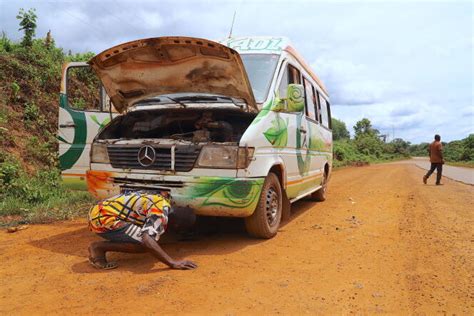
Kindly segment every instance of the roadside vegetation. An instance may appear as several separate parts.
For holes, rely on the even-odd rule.
[[[412,144],[400,138],[396,138],[389,142],[384,142],[383,137],[377,129],[373,128],[369,119],[365,118],[357,122],[354,127],[354,138],[350,139],[350,134],[344,122],[334,118],[332,121],[334,146],[334,166],[337,167],[351,165],[362,165],[370,163],[384,162],[394,160],[406,159],[412,157],[428,157],[428,151],[429,143]],[[445,160],[448,164],[458,166],[470,167],[474,168],[474,134],[470,134],[469,136],[461,140],[457,140],[449,142],[443,142]],[[429,135],[430,138],[435,135]]]
[[[58,94],[60,83],[62,64],[67,61],[87,60],[92,54],[78,54],[66,53],[56,46],[50,31],[42,38],[35,38],[37,19],[34,9],[26,11],[22,9],[17,16],[19,28],[24,35],[19,43],[10,40],[3,31],[0,38],[0,224],[31,222],[44,222],[53,219],[66,219],[84,212],[90,205],[92,199],[87,192],[72,191],[62,188],[58,166],[56,133],[58,109]]]
[[[444,155],[445,161],[449,164],[457,166],[461,166],[474,168],[474,134],[470,134],[469,136],[461,140],[457,140],[449,142],[442,142],[443,146]],[[421,143],[416,145],[410,145],[409,150],[410,155],[414,157],[423,157],[428,156],[428,151],[429,143]]]
[[[383,137],[378,130],[373,127],[369,119],[365,118],[357,122],[354,127],[354,138],[350,139],[350,134],[344,122],[334,118],[332,119],[333,139],[334,166],[337,167],[352,165],[363,165],[371,163],[384,162],[394,160],[406,159],[410,157],[409,150],[410,143],[399,138],[394,139],[390,142],[384,142]]]

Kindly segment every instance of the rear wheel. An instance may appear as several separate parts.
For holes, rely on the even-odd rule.
[[[257,207],[253,214],[245,219],[245,223],[247,231],[250,235],[259,238],[266,238],[266,239],[274,237],[277,233],[280,224],[282,213],[282,191],[280,183],[277,176],[273,173],[269,173],[264,182]]]
[[[324,171],[324,175],[321,184],[321,188],[311,194],[311,199],[315,200],[316,201],[325,201],[326,199],[327,190],[328,180],[328,173]]]

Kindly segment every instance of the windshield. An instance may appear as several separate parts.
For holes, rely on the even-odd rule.
[[[279,57],[279,55],[271,54],[240,54],[241,58],[244,64],[245,68],[251,84],[254,96],[257,103],[262,103],[266,98],[273,76]]]

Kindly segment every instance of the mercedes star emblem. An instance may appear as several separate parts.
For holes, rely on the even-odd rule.
[[[154,148],[150,146],[147,145],[140,148],[138,154],[138,161],[142,167],[148,167],[152,165],[155,161],[156,157],[156,153]]]

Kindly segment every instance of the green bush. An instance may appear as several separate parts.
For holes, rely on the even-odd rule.
[[[474,162],[474,134],[470,134],[469,136],[461,140],[457,140],[449,142],[444,144],[444,156],[446,161],[459,162]]]
[[[417,156],[421,157],[428,156],[428,148],[429,144],[425,142],[423,143],[410,145],[408,149],[410,155],[415,157]]]
[[[24,172],[18,162],[14,161],[11,157],[7,156],[0,163],[0,215],[20,215],[26,222],[41,222],[53,219],[66,219],[79,214],[84,214],[90,206],[93,201],[92,197],[86,191],[71,191],[64,188],[61,184],[60,171],[54,168],[41,170],[34,175],[30,175]]]
[[[29,102],[25,104],[24,113],[24,120],[29,121],[35,121],[39,118],[40,114],[39,108],[36,106],[34,102]]]
[[[0,106],[0,124],[5,124],[8,120],[9,114],[6,108]]]
[[[38,161],[43,165],[48,166],[55,166],[56,162],[56,153],[55,142],[50,139],[45,142],[41,140],[36,136],[32,136],[28,141],[27,148],[27,154],[29,158],[34,159]]]
[[[355,135],[355,139],[350,139],[345,137],[348,133],[344,132],[345,128],[345,124],[339,124],[339,140],[335,139],[333,143],[334,165],[336,167],[355,164],[356,165],[374,162],[387,161],[409,157],[409,151],[410,143],[398,138],[389,143],[385,143],[380,139],[378,130],[372,127],[370,120],[364,118],[356,123],[354,127]],[[335,120],[337,124],[343,122]]]
[[[2,35],[0,39],[0,53],[3,52],[9,52],[12,50],[13,44],[11,40],[7,37],[5,32],[2,31]]]
[[[13,102],[14,101],[18,98],[19,90],[20,92],[20,87],[18,83],[14,81],[15,82],[12,82],[10,86],[11,88],[11,94],[10,98]]]
[[[1,157],[2,161],[0,163],[0,192],[6,193],[10,188],[15,179],[17,179],[20,173],[21,168],[20,165],[9,157]]]
[[[72,103],[72,107],[75,109],[81,110],[85,110],[87,106],[86,100],[83,98],[82,97],[74,99]]]
[[[370,134],[363,134],[356,137],[355,142],[358,152],[366,156],[374,156],[378,158],[382,157],[383,149],[383,143],[377,136]]]
[[[354,141],[349,139],[343,139],[345,140],[334,141],[333,146],[334,162],[334,166],[337,167],[353,164],[371,162],[369,161],[374,160],[369,156],[363,154],[359,152],[356,145]]]

